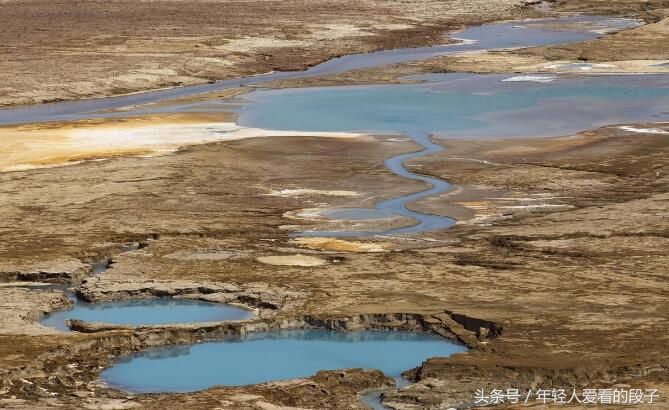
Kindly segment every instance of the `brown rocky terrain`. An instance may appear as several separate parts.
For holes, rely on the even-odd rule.
[[[324,371],[305,379],[234,388],[218,387],[190,394],[131,394],[100,385],[99,372],[121,355],[156,345],[199,342],[250,331],[297,328],[356,329],[402,329],[434,332],[469,346],[469,353],[432,359],[406,374],[415,384],[385,392],[384,403],[398,409],[444,408],[473,401],[477,388],[635,388],[660,390],[659,402],[639,408],[668,408],[669,380],[669,270],[669,144],[667,123],[607,127],[561,138],[487,141],[437,140],[447,151],[409,163],[415,170],[449,180],[456,185],[455,191],[410,205],[416,209],[456,216],[460,222],[451,230],[413,236],[357,239],[293,238],[288,233],[309,229],[351,228],[350,224],[322,219],[312,210],[330,207],[370,207],[380,199],[420,190],[423,185],[391,175],[382,165],[384,158],[417,149],[413,143],[389,136],[268,136],[188,146],[158,157],[118,157],[72,165],[0,173],[0,407],[15,408],[215,408],[238,409],[311,408],[361,408],[361,392],[390,386],[390,380],[376,370]],[[613,61],[632,73],[663,58],[664,1],[564,1],[557,8],[617,13],[659,22],[598,40],[567,47],[452,57],[272,86],[298,86],[394,81],[401,75],[457,69],[487,72],[524,72],[552,61]],[[45,283],[71,285],[80,297],[94,301],[169,296],[242,304],[256,311],[256,318],[243,322],[134,327],[75,322],[68,334],[41,327],[37,321],[43,314],[69,304],[62,290],[43,287]],[[64,68],[101,46],[75,28],[61,31],[80,47],[61,54],[71,61],[43,71],[58,84],[69,84]],[[158,29],[186,35],[190,16],[172,26],[174,18],[151,15],[152,1],[131,6]],[[240,64],[237,75],[281,64],[281,58],[303,64],[288,52],[292,46],[267,50],[269,63]],[[11,98],[13,104],[31,93],[48,98],[75,98],[68,85],[54,93],[25,82]],[[94,95],[156,87],[154,79],[138,84],[123,79],[115,92],[100,83],[78,95]],[[9,1],[0,4],[18,15],[40,14],[40,2]],[[213,30],[221,17],[206,3],[187,2],[196,16],[213,15],[203,29]],[[380,3],[363,1],[341,11],[342,20],[357,12],[364,22]],[[108,126],[104,123],[27,126],[31,131]],[[89,2],[81,10],[110,7],[112,19],[126,12],[117,3]],[[281,16],[297,3],[256,2]],[[413,7],[413,12],[437,15],[449,2]],[[138,33],[120,20],[113,26],[128,33],[122,47],[130,47]],[[399,14],[411,3],[384,1],[382,5]],[[102,261],[108,269],[96,278],[91,276],[91,266]],[[156,63],[144,50],[126,56]],[[388,45],[360,40],[355,50]],[[48,45],[51,38],[35,29],[30,35]],[[142,125],[142,118],[123,122],[125,126]],[[338,41],[332,41],[333,54],[342,52]],[[46,22],[54,18],[51,9],[42,13]],[[389,220],[387,226],[400,226],[408,221]],[[153,40],[137,47],[158,48]],[[33,57],[50,48],[35,48]],[[165,53],[173,59],[172,44]],[[17,26],[0,35],[18,32]],[[553,408],[533,402],[532,407]]]
[[[473,219],[449,231],[422,235],[422,240],[394,238],[339,241],[297,241],[286,237],[283,225],[321,222],[285,219],[281,213],[326,202],[333,205],[369,205],[381,195],[418,188],[388,175],[381,167],[381,158],[409,149],[400,141],[312,138],[257,138],[191,147],[172,155],[152,158],[123,158],[64,167],[3,174],[3,270],[7,280],[36,271],[48,272],[41,278],[60,278],[43,267],[63,265],[62,271],[75,272],[90,261],[106,255],[114,261],[99,281],[90,281],[80,289],[88,299],[151,296],[152,288],[192,289],[193,285],[177,285],[184,280],[232,285],[236,287],[261,286],[266,297],[279,300],[273,286],[288,288],[297,299],[277,311],[278,317],[267,322],[300,327],[305,314],[318,318],[379,314],[439,315],[445,310],[485,320],[502,329],[500,338],[480,344],[475,336],[490,336],[476,325],[467,332],[447,317],[438,320],[473,348],[468,354],[428,361],[414,376],[418,383],[385,399],[397,408],[427,408],[472,400],[476,387],[578,387],[624,385],[667,390],[667,322],[667,179],[669,145],[663,135],[642,135],[612,127],[573,137],[525,141],[444,141],[449,156],[484,160],[495,165],[436,156],[420,160],[424,172],[450,179],[465,193],[475,190],[480,212],[493,218]],[[92,333],[61,335],[30,325],[32,337],[17,326],[6,329],[4,339],[12,341],[2,354],[7,405],[30,407],[33,399],[56,403],[116,404],[158,406],[170,404],[254,408],[270,405],[306,407],[360,407],[357,391],[384,385],[356,372],[324,373],[304,381],[167,396],[126,396],[97,386],[95,363],[108,364],[108,353],[140,349],[146,340],[162,343],[189,339],[156,329],[79,328]],[[30,290],[10,309],[23,312],[25,324],[33,322],[52,293]],[[326,263],[310,267],[259,263],[258,256],[297,254],[315,256]],[[442,204],[477,209],[475,204],[448,195],[415,205],[424,209],[444,208]],[[260,206],[256,198],[268,189],[293,187],[321,189],[297,196],[267,196]],[[36,357],[49,357],[49,369],[59,374],[58,383],[42,378]],[[356,190],[362,196],[332,196],[322,192],[327,183],[334,191]],[[119,253],[121,243],[140,240],[146,244],[136,251]],[[355,251],[358,242],[378,245],[367,251]],[[559,211],[527,205],[565,204]],[[69,348],[57,354],[43,355],[66,342]],[[325,396],[304,394],[306,388],[326,391]],[[2,287],[3,301],[18,290]],[[399,315],[396,326],[415,326]],[[313,160],[328,164],[314,172]],[[75,380],[86,381],[85,387],[76,387]],[[65,262],[74,257],[84,265]],[[365,318],[354,326],[368,326]],[[46,389],[42,400],[37,387]],[[243,175],[246,182],[231,182]],[[91,184],[99,189],[83,192]]]
[[[58,3],[35,0],[7,0],[0,3],[0,43],[3,51],[0,55],[0,105],[15,105],[123,94],[159,88],[200,83],[278,70],[299,70],[338,55],[391,48],[444,43],[444,32],[468,25],[503,19],[518,18],[539,15],[523,0],[503,0],[460,3],[455,1],[383,1],[348,2],[321,0],[310,2],[308,6],[296,1],[139,1],[116,0],[112,2],[90,1],[75,4],[65,0]],[[664,1],[564,1],[555,2],[554,9],[561,11],[613,14],[641,18],[653,24],[633,31],[633,40],[628,32],[575,46],[546,48],[525,52],[539,61],[559,59],[605,61],[628,61],[667,59],[666,45],[667,7]],[[441,69],[459,69],[450,63],[440,62]],[[493,61],[479,66],[493,67],[500,65]]]
[[[322,85],[345,85],[399,82],[406,82],[401,77],[415,74],[451,72],[495,73],[597,74],[638,73],[669,73],[669,52],[667,38],[669,34],[669,5],[661,1],[652,2],[638,1],[607,2],[608,1],[561,1],[554,4],[553,10],[565,12],[579,11],[607,15],[616,15],[639,19],[645,23],[637,27],[606,35],[594,40],[555,46],[536,47],[514,50],[497,50],[482,52],[471,52],[433,58],[427,60],[377,68],[357,70],[340,74],[314,78],[271,82],[270,87],[298,87]],[[571,66],[572,63],[588,63],[592,65],[586,69]]]
[[[442,34],[448,30],[470,24],[534,14],[534,10],[525,7],[524,0],[431,1],[325,0],[298,1],[294,0],[227,1],[217,0],[177,0],[143,1],[126,0],[74,2],[69,0],[5,0],[0,3],[0,97],[0,106],[104,96],[246,76],[276,70],[298,70],[339,55],[390,48],[443,43]]]
[[[555,9],[559,11],[577,11],[608,15],[617,15],[642,19],[647,23],[637,28],[625,30],[594,40],[563,45],[484,53],[434,59],[425,63],[427,71],[434,72],[447,71],[494,72],[579,72],[567,68],[555,67],[555,63],[584,62],[600,64],[591,68],[591,72],[608,73],[627,72],[664,73],[669,72],[666,66],[658,65],[669,58],[669,45],[666,39],[669,34],[669,6],[666,2],[604,1],[568,1],[557,1]]]
[[[651,19],[667,15],[667,2],[664,0],[558,0],[552,3],[553,9],[557,11],[568,12],[589,13],[605,15],[632,16]]]

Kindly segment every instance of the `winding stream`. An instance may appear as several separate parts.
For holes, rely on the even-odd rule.
[[[445,181],[408,170],[404,165],[406,161],[443,150],[442,146],[431,140],[441,138],[524,138],[569,135],[585,130],[612,124],[659,121],[669,117],[669,75],[519,76],[499,74],[433,74],[412,79],[428,81],[416,84],[393,84],[362,86],[346,86],[253,91],[243,97],[247,102],[240,111],[238,121],[241,125],[276,130],[347,132],[367,132],[375,134],[401,133],[424,147],[422,151],[403,154],[387,159],[384,165],[392,172],[403,177],[420,181],[431,188],[374,204],[380,215],[399,215],[419,221],[411,227],[381,231],[320,231],[300,232],[298,236],[366,236],[378,234],[403,234],[440,230],[451,226],[456,222],[451,218],[419,212],[406,208],[413,202],[451,190],[451,185]],[[329,211],[322,216],[344,219],[351,215],[358,220],[367,215],[374,217],[370,210],[346,209]]]
[[[382,131],[403,133],[421,146],[422,150],[387,159],[384,164],[392,172],[403,177],[423,182],[431,188],[377,203],[375,207],[379,213],[410,218],[417,222],[412,226],[382,231],[325,231],[301,232],[300,236],[365,236],[381,234],[404,234],[438,230],[450,227],[456,222],[452,218],[411,210],[406,205],[418,200],[446,192],[452,188],[448,182],[410,171],[403,164],[408,160],[441,151],[442,147],[431,140],[430,134],[448,127],[458,136],[472,128],[472,124],[481,121],[472,116],[503,112],[505,101],[497,101],[498,106],[485,111],[480,109],[490,98],[486,93],[499,88],[499,84],[489,84],[491,76],[485,76],[486,87],[480,87],[467,76],[461,79],[456,75],[429,85],[407,90],[394,85],[360,88],[346,87],[254,92],[248,96],[253,102],[243,106],[250,112],[241,114],[239,122],[243,125],[279,130],[342,131]],[[438,46],[391,50],[345,56],[327,61],[302,72],[279,72],[220,82],[115,97],[57,103],[0,110],[0,124],[77,119],[96,117],[125,116],[133,114],[182,111],[229,110],[229,102],[215,102],[180,104],[165,107],[133,106],[153,103],[246,85],[252,85],[274,80],[306,78],[423,59],[468,51],[559,44],[596,38],[603,33],[637,25],[637,21],[594,16],[574,16],[556,19],[545,19],[488,24],[463,30],[458,36],[465,39],[461,43]],[[464,83],[471,88],[462,88],[445,99],[438,96],[439,88]],[[512,136],[529,135],[517,124],[512,127]],[[280,98],[286,95],[305,100],[302,105]],[[370,210],[339,210],[353,216]],[[522,111],[524,104],[514,104],[512,100],[509,107]],[[127,107],[132,108],[120,112],[106,111]],[[456,110],[438,109],[445,104]],[[367,122],[361,113],[371,115]],[[338,98],[344,102],[333,106]],[[491,136],[499,136],[499,132],[490,132]],[[499,124],[490,124],[495,131]],[[469,89],[479,90],[479,96]]]
[[[593,39],[600,36],[602,32],[632,27],[638,24],[635,20],[610,18],[598,16],[575,16],[556,19],[541,19],[529,21],[495,23],[469,28],[457,34],[457,37],[469,40],[461,43],[436,46],[390,50],[350,55],[332,59],[303,71],[285,72],[276,72],[237,79],[219,81],[214,83],[180,87],[121,96],[70,101],[0,109],[0,124],[11,124],[35,122],[73,120],[105,116],[123,116],[148,111],[136,110],[102,114],[101,111],[125,108],[140,105],[154,103],[242,86],[254,85],[276,80],[298,79],[340,73],[356,69],[378,67],[386,65],[427,59],[433,57],[469,51],[475,51],[500,48],[511,48],[558,44]],[[581,25],[589,23],[599,25],[598,29],[567,30],[554,28],[541,28],[542,25],[550,25],[555,23]],[[151,111],[155,112],[183,110],[185,106],[175,106]]]

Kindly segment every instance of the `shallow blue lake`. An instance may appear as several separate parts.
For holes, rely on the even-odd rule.
[[[73,309],[54,312],[45,317],[41,322],[42,325],[65,331],[69,330],[64,321],[71,319],[77,319],[89,322],[99,322],[123,325],[159,325],[179,323],[206,322],[213,322],[249,319],[253,317],[253,312],[243,308],[228,305],[190,300],[166,298],[155,298],[150,299],[96,303],[87,303],[78,301]]]
[[[418,84],[313,88],[255,91],[244,97],[251,102],[242,109],[240,120],[241,125],[280,130],[400,132],[410,134],[434,133],[438,136],[452,138],[485,138],[540,137],[566,135],[601,126],[629,122],[657,121],[669,118],[669,75],[647,75],[627,76],[603,75],[580,77],[555,77],[549,82],[522,81],[523,76],[504,75],[448,74],[424,76],[427,82]]]
[[[376,331],[342,332],[319,330],[296,330],[259,333],[218,342],[166,347],[147,351],[127,357],[102,373],[102,380],[112,386],[135,392],[184,392],[202,390],[216,385],[237,386],[312,376],[320,370],[331,370],[349,368],[372,368],[382,370],[387,376],[396,377],[405,371],[418,366],[429,357],[443,357],[466,351],[465,347],[428,333]]]
[[[443,146],[434,143],[430,137],[467,138],[551,137],[565,135],[612,124],[661,121],[669,118],[669,75],[604,75],[577,77],[550,75],[522,75],[430,74],[406,79],[423,83],[341,87],[329,87],[255,91],[245,96],[246,102],[240,112],[239,123],[245,126],[279,130],[402,133],[424,147],[423,151],[399,155],[386,160],[385,165],[392,173],[429,184],[429,189],[380,202],[371,211],[332,210],[327,212],[334,218],[369,219],[388,214],[413,218],[417,223],[411,226],[383,231],[302,231],[299,236],[367,236],[381,234],[407,234],[445,229],[455,225],[455,220],[445,216],[425,214],[408,209],[407,204],[448,191],[452,188],[448,182],[407,170],[403,164],[407,160],[441,151]]]

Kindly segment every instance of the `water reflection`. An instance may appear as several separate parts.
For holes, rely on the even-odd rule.
[[[376,368],[393,377],[397,377],[404,371],[417,366],[429,357],[446,356],[465,351],[464,347],[447,341],[433,334],[409,332],[377,331],[343,332],[320,330],[296,330],[288,331],[264,332],[229,338],[224,341],[196,344],[189,347],[175,346],[153,349],[124,358],[102,373],[102,379],[111,385],[135,392],[180,392],[200,390],[216,385],[235,386],[298,378],[313,375],[319,370],[353,368]]]

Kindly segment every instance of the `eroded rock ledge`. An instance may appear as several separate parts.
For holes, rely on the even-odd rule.
[[[23,263],[15,263],[0,261],[0,282],[13,282],[17,281],[36,282],[41,282],[70,285],[79,282],[94,273],[101,273],[95,269],[106,270],[114,261],[116,255],[135,251],[147,247],[150,241],[160,238],[156,233],[142,238],[129,237],[127,241],[100,244],[98,251],[74,257],[65,257],[46,260],[27,261]]]
[[[433,332],[447,339],[464,344],[471,348],[484,348],[486,342],[501,334],[503,327],[491,322],[445,311],[434,315],[409,313],[366,314],[347,316],[328,317],[307,315],[299,317],[281,317],[266,319],[212,323],[175,324],[155,326],[128,326],[86,322],[72,319],[69,323],[72,330],[85,333],[95,333],[119,330],[134,331],[134,336],[144,341],[151,340],[159,342],[148,346],[188,343],[195,343],[199,341],[221,339],[229,335],[242,335],[254,332],[303,329],[321,329],[339,331],[381,330],[400,331]]]
[[[45,262],[29,263],[18,265],[0,263],[0,279],[7,282],[16,281],[45,282],[66,284],[89,274],[90,265],[85,263],[78,259],[74,258],[65,258],[61,259],[51,260]]]
[[[288,310],[294,310],[301,306],[306,295],[303,291],[281,286],[274,286],[263,283],[253,283],[241,285],[226,283],[201,282],[181,280],[174,281],[170,280],[159,281],[155,280],[111,280],[96,277],[86,281],[75,290],[77,297],[88,302],[103,302],[120,300],[141,299],[156,297],[168,297],[192,299],[229,304],[238,304],[257,309],[259,317],[267,317],[276,314],[279,309]]]
[[[2,326],[0,333],[5,334],[27,334],[34,335],[48,333],[48,329],[38,325],[37,321],[41,319],[45,313],[68,308],[72,303],[62,291],[56,290],[42,290],[31,288],[24,288],[18,287],[0,287],[0,315],[2,318]]]

